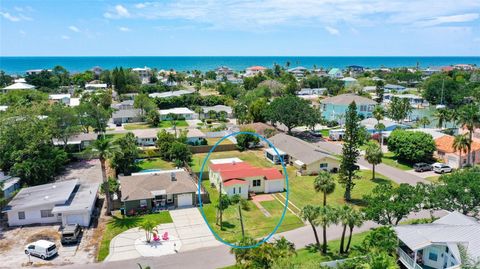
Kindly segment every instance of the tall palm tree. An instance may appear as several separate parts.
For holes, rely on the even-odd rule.
[[[429,125],[431,123],[428,117],[425,116],[421,118],[417,121],[418,126],[419,125],[424,127],[422,128],[426,128],[426,125]]]
[[[335,188],[335,182],[331,174],[325,171],[321,171],[314,181],[314,188],[316,192],[322,192],[323,194],[323,206],[326,206],[327,202],[327,194],[330,194],[334,192]]]
[[[381,147],[375,140],[372,140],[367,143],[367,146],[365,152],[365,159],[366,159],[368,163],[372,164],[372,180],[375,179],[375,166],[381,163],[382,161],[383,153]]]
[[[374,117],[377,121],[377,125],[383,119],[385,115],[385,111],[382,105],[376,105],[372,113]]]
[[[354,227],[359,227],[363,224],[364,220],[364,216],[363,216],[362,212],[359,211],[352,208],[353,209],[348,216],[347,222],[349,229],[349,236],[346,248],[345,249],[345,253],[348,253],[350,248],[352,238],[353,234]]]
[[[384,124],[380,122],[378,123],[374,126],[375,129],[379,131],[379,136],[380,134],[379,140],[381,147],[383,144],[383,130],[387,129],[386,128]],[[382,151],[382,148],[381,149]]]
[[[449,111],[445,109],[437,109],[434,113],[433,115],[434,117],[437,121],[437,128],[443,128],[444,124],[445,123],[447,122]]]
[[[469,131],[469,135],[468,154],[467,160],[468,164],[471,164],[471,146],[474,129],[480,127],[480,108],[475,104],[467,104],[469,105],[465,105],[458,110],[458,122]]]
[[[309,223],[313,231],[316,241],[317,247],[320,251],[320,242],[318,236],[317,230],[316,229],[316,225],[318,225],[317,219],[319,215],[320,211],[320,207],[311,205],[306,205],[301,211],[300,215],[303,220]]]
[[[106,168],[107,170],[106,163],[107,159],[111,158],[114,154],[118,148],[117,146],[113,145],[110,140],[104,138],[100,138],[95,141],[92,146],[92,151],[97,152],[101,165],[103,184],[104,190],[110,190]],[[109,191],[105,191],[107,209],[105,214],[110,215],[112,209],[111,202],[111,196]]]
[[[459,167],[462,168],[463,164],[462,156],[462,152],[467,152],[469,148],[470,142],[470,140],[468,136],[464,135],[456,135],[454,139],[453,145],[453,149],[456,151],[459,151]]]
[[[340,244],[339,253],[342,254],[344,253],[344,246],[346,231],[348,225],[349,215],[350,215],[353,208],[348,205],[345,205],[337,209],[338,219],[340,223],[341,223],[343,227],[342,232]]]
[[[322,253],[326,254],[327,252],[327,235],[326,230],[329,225],[334,224],[338,222],[338,217],[337,210],[329,206],[324,206],[319,208],[319,212],[318,214],[317,221],[318,225],[321,225],[323,230],[323,240]]]

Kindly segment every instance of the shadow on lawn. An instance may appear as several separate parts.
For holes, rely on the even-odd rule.
[[[375,178],[371,180],[373,182],[377,184],[386,184],[391,185],[392,183],[391,181],[383,178]]]
[[[139,217],[125,217],[125,218],[114,216],[112,217],[113,219],[108,223],[112,224],[113,227],[117,228],[128,229],[136,227],[138,227],[141,221],[141,218]]]
[[[346,258],[349,255],[340,255],[338,252],[338,250],[332,251],[330,247],[331,246],[327,244],[327,252],[328,253],[324,254],[321,252],[322,246],[322,241],[320,244],[320,250],[319,247],[315,244],[310,244],[305,247],[310,253],[317,253],[322,256],[328,259],[325,260],[337,260]]]

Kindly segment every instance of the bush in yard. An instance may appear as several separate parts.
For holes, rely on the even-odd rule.
[[[436,146],[432,136],[428,134],[421,132],[415,132],[397,129],[392,132],[388,139],[388,150],[394,153],[398,160],[405,161],[411,163],[428,161],[433,159],[433,153],[436,149]]]
[[[259,137],[249,134],[240,134],[236,136],[237,143],[237,147],[242,151],[247,149],[259,143]],[[244,132],[255,133],[255,130],[247,128],[245,128],[240,131]]]

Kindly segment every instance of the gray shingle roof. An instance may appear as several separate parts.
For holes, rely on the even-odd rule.
[[[140,116],[141,114],[141,109],[126,109],[124,110],[120,110],[116,111],[112,114],[112,118],[135,118]]]
[[[288,135],[281,133],[267,139],[278,149],[285,152],[289,155],[295,158],[308,165],[326,157],[333,158],[334,157],[321,151],[321,150],[313,145],[298,138]]]
[[[189,174],[183,170],[172,170],[175,175],[176,181],[171,181],[171,171],[164,171],[153,173],[138,174],[130,176],[124,176],[119,178],[121,186],[122,201],[128,201],[153,198],[154,196],[151,192],[165,190],[167,194],[172,194],[191,193],[197,191],[197,186]]]
[[[377,103],[376,102],[372,100],[365,97],[359,96],[355,94],[343,94],[331,97],[322,100],[321,103],[324,104],[350,105],[354,100],[357,105],[361,104],[364,105],[374,105]]]

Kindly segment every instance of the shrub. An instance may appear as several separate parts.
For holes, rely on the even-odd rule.
[[[415,132],[397,129],[391,133],[388,139],[388,150],[394,153],[398,160],[405,161],[411,163],[418,162],[423,161],[421,162],[429,161],[433,159],[433,153],[436,149],[436,146],[432,136],[428,134],[421,132]]]

